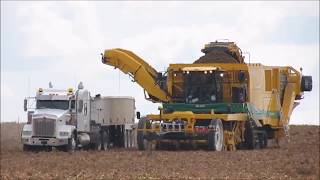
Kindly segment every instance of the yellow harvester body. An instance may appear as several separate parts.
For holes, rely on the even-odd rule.
[[[289,66],[266,66],[255,63],[245,63],[240,49],[233,43],[214,42],[206,45],[202,50],[206,55],[191,64],[170,64],[165,74],[159,73],[142,59],[130,51],[121,49],[110,49],[105,51],[103,58],[103,63],[110,65],[133,77],[136,82],[145,90],[146,98],[154,102],[161,102],[163,106],[158,114],[150,114],[140,120],[138,134],[138,146],[141,150],[146,149],[145,141],[156,143],[158,148],[163,143],[177,144],[182,143],[207,143],[209,149],[218,150],[226,149],[231,150],[239,148],[262,148],[267,146],[268,139],[278,139],[288,134],[288,125],[292,111],[299,104],[298,100],[303,99],[303,91],[312,91],[312,80],[310,76],[303,76],[300,72]]]

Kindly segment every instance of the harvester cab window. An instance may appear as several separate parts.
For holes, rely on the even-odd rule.
[[[186,74],[185,83],[186,91],[185,93],[186,103],[191,103],[195,104],[200,103],[210,103],[221,102],[222,100],[222,79],[223,77],[222,72],[216,71],[196,71]]]
[[[246,72],[242,71],[240,71],[236,73],[237,75],[237,80],[235,81],[235,85],[237,86],[233,86],[231,89],[232,95],[232,102],[235,103],[243,103],[247,101],[247,78]]]
[[[232,87],[232,102],[235,103],[244,103],[246,100],[246,89],[243,87]]]

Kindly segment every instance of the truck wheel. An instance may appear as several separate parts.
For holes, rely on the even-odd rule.
[[[92,146],[94,146],[94,150],[99,151],[101,151],[102,147],[102,145],[101,140],[99,140]]]
[[[138,150],[146,150],[148,145],[148,142],[146,138],[145,139],[145,134],[144,129],[147,129],[148,127],[148,125],[149,121],[144,117],[143,117],[139,120],[138,125],[137,140]]]
[[[66,146],[66,151],[69,152],[74,152],[76,148],[76,141],[74,137],[74,135],[72,135],[71,138],[68,139],[68,144]]]
[[[211,120],[210,125],[212,129],[209,129],[208,138],[208,149],[211,150],[218,151],[222,151],[223,149],[224,143],[223,126],[223,125],[220,119],[215,119],[217,120]]]
[[[102,139],[101,134],[98,134],[97,141],[92,143],[91,146],[91,147],[93,150],[100,151],[102,148]]]
[[[101,146],[102,150],[106,150],[104,151],[108,150],[109,142],[109,136],[107,132],[105,131],[103,131],[102,136],[102,148]]]

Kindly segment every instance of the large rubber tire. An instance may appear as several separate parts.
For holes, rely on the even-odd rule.
[[[102,150],[102,139],[101,135],[100,135],[97,140],[97,142],[93,143],[92,146],[93,150],[100,151]]]
[[[263,132],[259,134],[259,142],[260,146],[262,149],[267,147],[268,143],[268,139],[267,134],[264,130]]]
[[[218,151],[222,151],[224,146],[224,140],[223,125],[221,120],[219,119],[214,119],[216,120],[211,120],[210,124],[212,128],[212,129],[209,130],[208,137],[208,148],[209,150]]]
[[[244,134],[245,142],[245,147],[249,149],[255,149],[256,147],[256,136],[254,132],[254,127],[252,121],[246,121],[245,124],[245,130]]]
[[[147,139],[145,139],[145,134],[144,132],[139,130],[139,129],[143,129],[147,128],[147,124],[149,121],[145,118],[143,117],[139,120],[138,125],[137,140],[138,150],[142,150],[140,151],[146,150],[148,146]]]
[[[101,149],[105,151],[109,149],[109,136],[107,132],[105,131],[103,131],[101,136],[102,138],[102,145]]]
[[[264,148],[267,148],[268,144],[268,135],[266,131],[264,134]]]

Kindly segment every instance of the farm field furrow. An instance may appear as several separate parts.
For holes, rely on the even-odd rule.
[[[20,142],[20,134],[21,124],[9,123],[1,123],[1,179],[113,179],[142,179],[146,178],[161,179],[272,179],[319,179],[319,126],[290,126],[291,142],[281,142],[281,147],[277,148],[271,145],[267,149],[259,150],[247,150],[214,152],[203,150],[152,151],[151,154],[133,149],[114,149],[107,151],[80,151],[70,154],[70,153],[54,151],[50,152],[22,152],[22,148]]]

